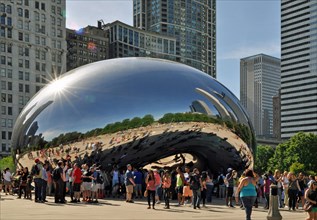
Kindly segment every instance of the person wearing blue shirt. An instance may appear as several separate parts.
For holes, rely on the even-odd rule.
[[[134,172],[134,180],[135,184],[134,191],[137,199],[138,198],[142,198],[142,173],[135,168],[133,174]]]

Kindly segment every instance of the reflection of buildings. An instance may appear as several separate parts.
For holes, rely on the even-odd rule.
[[[259,136],[269,137],[273,135],[273,109],[272,98],[276,93],[280,87],[280,60],[277,58],[262,54],[257,55],[241,59],[240,64],[240,100],[242,104],[247,110],[255,129],[256,135]]]
[[[208,115],[209,116],[213,115],[212,114],[212,113],[210,109],[206,103],[200,100],[195,100],[197,101],[193,101],[191,107],[190,105],[191,112],[195,113],[196,112]]]
[[[24,111],[19,117],[17,121],[17,124],[21,125],[19,126],[15,126],[14,135],[18,137],[13,136],[12,141],[12,145],[17,149],[23,148],[22,147],[22,146],[26,146],[29,142],[34,141],[35,136],[34,136],[39,127],[37,121],[34,121],[37,116],[50,105],[54,102],[52,101],[47,101],[46,103],[38,107],[34,105],[28,109],[25,109],[25,113]],[[33,109],[34,108],[36,108],[35,112],[31,113]],[[18,135],[20,134],[26,134],[24,135]]]
[[[65,15],[65,0],[47,1],[16,1],[2,0],[0,3],[1,30],[0,35],[0,47],[1,99],[0,103],[1,107],[1,123],[0,156],[4,154],[9,154],[11,150],[10,144],[13,126],[18,115],[30,98],[46,84],[46,80],[65,72],[66,67]]]
[[[298,132],[303,131],[317,134],[317,49],[316,44],[317,40],[316,27],[317,19],[316,15],[317,1],[306,1],[296,0],[292,1],[282,0],[281,3],[281,75],[282,79],[281,86],[281,133],[282,139],[291,137]]]

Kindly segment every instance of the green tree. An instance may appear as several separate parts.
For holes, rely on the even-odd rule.
[[[6,168],[8,167],[10,170],[12,172],[10,173],[15,172],[15,166],[14,161],[12,156],[7,156],[9,157],[5,157],[0,160],[0,170],[2,171]]]
[[[261,145],[257,147],[257,151],[255,157],[256,155],[255,164],[255,171],[262,174],[269,170],[268,163],[269,159],[273,157],[274,153],[274,148],[270,146],[266,145]]]
[[[294,167],[297,163],[305,165],[301,167],[305,172],[312,171],[317,171],[317,165],[316,161],[317,155],[317,135],[310,133],[306,133],[300,132],[295,135],[287,141],[283,143],[278,145],[275,152],[273,157],[270,160],[270,169],[290,170],[291,166]]]

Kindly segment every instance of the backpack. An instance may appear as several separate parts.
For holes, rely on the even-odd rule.
[[[190,184],[191,182],[190,189],[194,190],[198,190],[200,187],[200,180],[198,175],[194,175],[191,177]]]
[[[31,175],[35,176],[33,175],[39,175],[40,171],[40,170],[37,165],[38,164],[34,164],[32,167],[31,171]]]
[[[52,173],[52,177],[54,181],[58,181],[61,177],[60,175],[59,168],[55,168]]]
[[[104,180],[101,174],[98,172],[97,174],[96,183],[101,184],[103,184]]]
[[[219,176],[218,184],[221,185],[225,184],[224,183],[224,179],[223,176]]]

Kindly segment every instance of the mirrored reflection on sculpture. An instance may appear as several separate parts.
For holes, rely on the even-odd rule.
[[[16,150],[25,151],[32,149],[53,148],[59,146],[66,146],[84,148],[83,153],[93,154],[94,158],[106,168],[117,164],[119,167],[131,163],[137,166],[144,166],[151,163],[163,166],[177,162],[184,163],[193,162],[197,166],[215,171],[229,167],[241,170],[247,167],[253,167],[253,153],[255,149],[254,133],[251,124],[244,110],[235,96],[224,86],[208,75],[185,65],[168,61],[146,58],[122,58],[102,61],[86,65],[69,72],[59,79],[46,86],[28,103],[19,116],[15,125],[12,140],[12,145]],[[92,152],[90,143],[97,143],[99,147]]]

